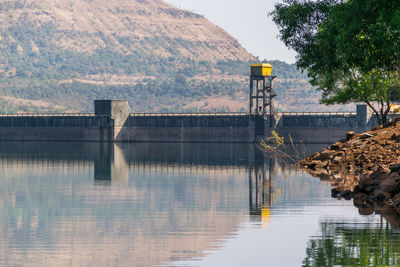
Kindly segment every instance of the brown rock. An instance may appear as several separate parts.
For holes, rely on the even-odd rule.
[[[353,201],[354,206],[358,207],[362,207],[362,206],[366,205],[367,198],[354,198]]]
[[[377,170],[373,172],[370,176],[373,180],[377,180],[379,178],[384,174],[386,174],[390,173],[390,169],[380,166],[379,166]]]
[[[389,174],[387,173],[383,174],[381,174],[381,175],[374,179],[373,179],[375,183],[375,185],[377,185],[381,183],[385,180],[387,179],[392,180],[393,178],[389,172]]]
[[[365,133],[361,135],[360,139],[367,139],[373,137],[374,135],[367,133]]]
[[[352,139],[355,135],[356,134],[352,131],[348,131],[350,132],[347,132],[346,136],[346,140],[348,141]]]
[[[360,207],[359,210],[359,214],[362,215],[369,215],[373,214],[375,209],[372,207]]]
[[[330,149],[335,151],[339,150],[342,146],[342,144],[340,143],[336,143],[332,145]]]
[[[392,206],[396,208],[400,206],[400,195],[399,194],[395,195],[392,199]]]
[[[392,198],[392,206],[396,207],[396,208],[400,206],[400,195],[398,194],[396,195]]]
[[[342,192],[341,196],[347,200],[349,200],[354,196],[353,192],[352,192],[349,190],[344,190],[346,191]]]
[[[331,197],[334,198],[338,197],[342,191],[339,187],[337,187],[332,189],[331,190]]]
[[[308,159],[318,159],[320,156],[320,152],[318,152],[314,154]]]
[[[335,163],[339,162],[339,161],[343,158],[339,156],[335,156],[333,159],[334,164]]]
[[[385,200],[389,200],[391,198],[391,194],[387,192],[380,190],[376,190],[378,191],[375,191],[373,198],[377,203],[381,203],[385,201]]]
[[[362,141],[360,140],[355,140],[351,142],[351,145],[356,146],[358,146],[362,144]]]
[[[390,174],[390,178],[391,177],[394,179],[400,180],[400,173],[398,172],[393,172]]]
[[[391,137],[392,140],[396,140],[400,137],[400,133],[398,136],[396,133],[393,133]]]
[[[363,176],[362,178],[361,176],[359,183],[359,187],[361,191],[365,191],[366,188],[373,185],[374,184],[374,180],[371,178],[367,176]]]
[[[376,131],[383,128],[383,127],[384,126],[381,125],[377,126],[371,129],[374,131]]]
[[[400,164],[392,164],[394,165],[390,165],[389,168],[392,173],[395,172],[397,172],[397,174],[400,170]]]
[[[382,206],[380,204],[391,205],[400,211],[400,164],[395,164],[400,162],[400,115],[396,123],[391,126],[384,129],[378,127],[373,131],[361,134],[357,134],[350,132],[346,135],[346,139],[336,143],[307,159],[308,165],[316,168],[308,170],[311,173],[326,177],[336,188],[332,190],[332,196],[342,198],[353,198],[355,205],[365,207],[380,203],[374,207]],[[353,191],[345,191],[348,189],[353,189]],[[399,194],[396,198],[392,196]],[[360,213],[364,213],[361,209]]]
[[[321,161],[317,163],[316,164],[315,168],[317,169],[318,168],[324,168],[328,165],[328,161],[326,159],[325,161]]]
[[[398,192],[400,188],[400,185],[399,180],[395,179],[392,177],[387,177],[386,179],[381,182],[377,188],[379,189],[377,190],[382,190],[382,191],[391,193],[396,192]]]
[[[317,155],[313,158],[317,160],[323,161],[333,158],[333,156],[335,153],[334,151],[326,150],[321,152],[320,151],[319,155]]]
[[[354,195],[353,198],[356,199],[367,199],[367,195],[364,193],[358,193]]]
[[[383,127],[383,128],[387,128],[395,125],[395,122],[388,122],[384,124]]]

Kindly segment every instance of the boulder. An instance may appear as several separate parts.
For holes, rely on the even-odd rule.
[[[366,205],[367,199],[367,195],[366,195],[362,193],[359,193],[353,196],[353,204],[357,207],[361,207]]]
[[[355,140],[351,142],[351,145],[356,146],[358,146],[362,144],[362,140]]]
[[[370,194],[375,191],[375,185],[370,185],[372,186],[368,186],[363,190],[367,193]]]
[[[392,173],[395,172],[399,173],[400,171],[400,164],[394,164],[390,166],[389,167],[389,168]]]
[[[341,193],[341,192],[340,188],[336,187],[336,188],[331,189],[331,197],[334,198],[338,197]]]
[[[367,195],[364,193],[356,193],[358,194],[354,194],[353,198],[356,199],[365,199],[366,200],[367,199]]]
[[[353,196],[354,195],[352,191],[348,190],[346,190],[340,195],[347,200],[350,200]]]
[[[398,140],[400,136],[400,134],[398,135],[395,133],[392,134],[390,139],[393,140]]]
[[[382,191],[391,193],[396,192],[398,192],[400,188],[400,181],[391,177],[388,177],[382,181],[377,188],[378,190],[382,190]]]
[[[383,174],[388,174],[390,173],[390,169],[388,168],[384,168],[386,167],[379,166],[378,169],[371,174],[370,177],[371,178],[374,180],[376,180],[380,178]]]
[[[386,200],[389,200],[391,198],[391,194],[387,192],[380,190],[376,190],[373,197],[374,201],[376,201],[378,203],[382,203]]]
[[[390,121],[386,123],[383,125],[383,128],[387,128],[395,125],[395,121]]]
[[[361,191],[365,191],[366,188],[370,186],[374,185],[374,180],[371,178],[367,176],[363,176],[362,178],[361,176],[359,183],[359,187]]]
[[[330,148],[330,149],[335,151],[339,150],[342,146],[342,144],[338,143],[333,144]]]
[[[360,185],[356,185],[353,190],[353,194],[355,195],[359,193],[362,193],[362,191],[359,186]]]
[[[350,140],[356,135],[355,132],[351,131],[350,131],[348,132],[347,132],[346,136],[346,140],[349,141]]]
[[[328,162],[326,159],[325,161],[321,161],[316,163],[315,167],[316,169],[323,168],[327,167],[328,163]]]
[[[335,156],[333,159],[334,164],[335,163],[339,162],[339,161],[343,158],[339,156]]]
[[[395,195],[392,199],[392,206],[396,208],[400,206],[400,194]]]
[[[335,153],[334,151],[326,150],[323,151],[319,153],[314,155],[316,156],[312,157],[317,160],[323,161],[333,158],[333,157]]]
[[[375,209],[372,207],[359,207],[359,211],[358,209],[360,215],[370,215],[374,213]]]
[[[360,139],[367,139],[373,137],[374,135],[367,133],[365,133],[361,135]]]

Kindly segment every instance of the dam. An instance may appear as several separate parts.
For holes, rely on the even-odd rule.
[[[315,143],[324,143],[333,142],[343,138],[347,131],[364,132],[377,124],[368,111],[366,105],[358,105],[356,112],[340,113],[276,113],[266,119],[262,117],[245,113],[130,113],[128,102],[123,100],[94,100],[94,113],[66,113],[44,114],[0,114],[0,141],[84,141],[107,142],[193,142],[216,143],[254,143],[271,136],[271,131],[275,131],[289,141],[289,134],[294,142]]]

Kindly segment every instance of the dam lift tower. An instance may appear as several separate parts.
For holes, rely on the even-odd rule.
[[[265,120],[269,118],[270,127],[272,122],[272,118],[274,114],[273,99],[276,96],[273,91],[273,82],[277,76],[271,76],[272,70],[272,65],[265,63],[255,64],[251,65],[250,85],[249,112],[250,118],[262,118]]]

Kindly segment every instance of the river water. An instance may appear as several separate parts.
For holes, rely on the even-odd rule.
[[[400,265],[400,233],[398,216],[389,212],[355,208],[352,201],[332,199],[330,195],[331,185],[259,152],[252,144],[130,144],[1,142],[0,150],[0,266],[393,266]],[[320,150],[324,145],[307,146],[309,153]]]

